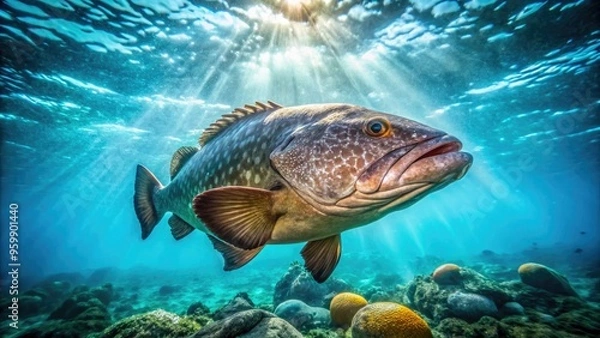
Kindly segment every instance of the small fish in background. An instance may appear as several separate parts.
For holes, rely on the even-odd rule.
[[[226,270],[236,269],[248,263],[268,244],[307,242],[301,253],[307,268],[317,282],[324,282],[335,269],[341,254],[341,232],[368,224],[392,212],[408,207],[423,197],[463,177],[471,166],[472,155],[460,151],[462,143],[444,132],[405,118],[347,104],[317,104],[285,108],[271,101],[236,109],[209,126],[199,138],[200,147],[181,147],[174,155],[170,165],[171,183],[164,187],[145,166],[138,165],[135,184],[134,207],[142,229],[142,239],[147,238],[166,212],[173,212],[168,222],[174,239],[181,239],[195,229],[205,232],[215,247],[224,257]]]
[[[585,235],[587,233],[585,231],[581,231],[580,233],[581,235]]]
[[[574,253],[579,254],[580,254],[584,251],[582,250],[584,249],[578,248],[574,250]]]

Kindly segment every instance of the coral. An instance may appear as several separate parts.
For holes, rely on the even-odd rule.
[[[523,283],[524,283],[533,287],[545,290],[549,292],[571,296],[577,296],[577,294],[565,277],[554,270],[543,265],[534,263],[525,263],[518,268],[518,272]]]
[[[99,338],[165,338],[186,337],[200,330],[201,326],[192,320],[184,317],[180,317],[175,314],[167,312],[163,310],[156,310],[151,312],[133,316],[122,320],[114,324],[105,330]]]
[[[462,277],[460,271],[460,266],[453,264],[444,264],[435,269],[432,275],[433,281],[441,285],[458,284],[462,281]]]
[[[397,303],[385,302],[380,302],[367,305],[358,311],[354,317],[352,324],[352,338],[375,338],[379,337],[394,338],[429,338],[433,337],[430,329],[425,321],[417,314],[408,308]]]
[[[363,307],[367,305],[366,299],[359,295],[353,293],[345,292],[337,295],[332,299],[330,306],[330,312],[333,323],[344,328],[348,328],[352,324],[352,320],[355,314]]]
[[[249,298],[248,294],[244,292],[240,292],[227,304],[221,308],[215,311],[213,318],[216,320],[220,320],[239,312],[251,309],[253,309],[255,306],[251,299]]]
[[[493,301],[483,296],[477,294],[469,293],[456,292],[448,296],[447,302],[450,309],[455,316],[470,322],[476,321],[485,316],[490,316],[494,317],[498,315],[498,310]]]

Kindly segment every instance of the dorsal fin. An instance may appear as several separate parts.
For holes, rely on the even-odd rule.
[[[176,151],[173,156],[171,161],[170,168],[170,174],[171,180],[173,179],[185,164],[198,150],[198,148],[191,146],[183,146]]]
[[[235,108],[231,113],[225,114],[218,120],[206,128],[199,139],[199,144],[203,146],[224,129],[241,119],[251,114],[268,111],[273,111],[283,107],[282,106],[271,101],[267,101],[267,103],[257,102],[253,105],[246,105],[242,108]]]

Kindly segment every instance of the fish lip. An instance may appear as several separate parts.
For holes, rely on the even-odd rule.
[[[387,181],[396,181],[400,179],[401,174],[413,164],[425,158],[455,151],[459,151],[462,147],[462,143],[456,138],[444,133],[444,134],[425,140],[417,144],[394,149],[379,160],[371,165],[360,177],[355,187],[357,191],[363,194],[373,194],[382,190],[382,185]],[[378,178],[377,185],[369,181],[373,175],[372,170]],[[395,179],[391,179],[388,175],[392,169],[396,172]],[[376,166],[381,166],[380,170]]]
[[[443,136],[424,142],[424,144],[418,145],[411,152],[415,152],[418,157],[412,162],[415,163],[425,158],[455,152],[459,152],[462,148],[462,142],[455,137],[448,135],[443,135]]]
[[[462,152],[462,142],[455,137],[448,135],[445,135],[426,141],[418,145],[404,156],[398,159],[389,169],[381,183],[380,190],[389,190],[406,184],[429,183],[434,187],[448,181],[457,180],[462,178],[472,163],[472,156],[466,152]],[[412,180],[405,177],[410,174],[410,170],[419,170],[419,165],[425,164],[436,169],[431,177],[421,180]]]
[[[351,201],[345,201],[345,203],[358,204],[367,208],[374,208],[381,212],[405,208],[433,191],[438,190],[451,183],[461,178],[465,175],[472,163],[472,155],[461,151],[462,143],[455,137],[445,134],[440,136],[424,141],[408,149],[399,148],[386,155],[386,165],[376,169],[378,173],[371,173],[371,175],[380,176],[378,185],[364,186],[368,188],[361,191],[357,184],[357,190]]]

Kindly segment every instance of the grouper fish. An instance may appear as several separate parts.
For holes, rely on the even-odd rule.
[[[141,226],[143,239],[147,238],[166,212],[173,213],[168,222],[175,240],[183,238],[195,229],[205,232],[214,246],[224,257],[226,270],[237,269],[249,262],[268,244],[307,242],[301,252],[307,268],[317,282],[324,282],[332,273],[341,257],[341,232],[371,223],[387,214],[407,207],[428,194],[463,177],[472,163],[472,155],[460,151],[462,143],[444,132],[405,118],[346,104],[319,104],[285,107],[269,101],[233,110],[205,129],[199,140],[199,147],[187,146],[176,150],[170,165],[171,182],[165,187],[145,166],[138,165],[135,184],[134,207]]]

